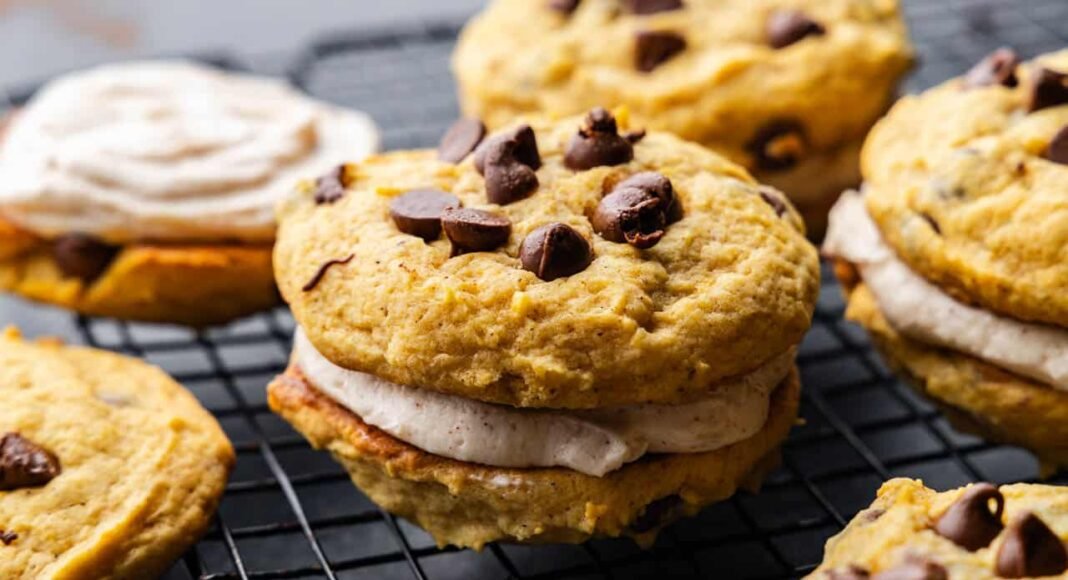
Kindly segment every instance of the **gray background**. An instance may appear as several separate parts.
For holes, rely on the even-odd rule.
[[[139,56],[175,54],[206,50],[226,50],[250,59],[279,57],[296,49],[317,35],[329,32],[379,28],[386,25],[445,19],[457,20],[472,14],[483,4],[482,0],[0,0],[0,86],[32,82],[68,70],[106,61]]]

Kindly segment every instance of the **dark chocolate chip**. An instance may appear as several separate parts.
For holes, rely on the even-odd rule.
[[[984,58],[965,74],[962,85],[966,88],[976,88],[995,85],[1000,85],[1009,88],[1018,86],[1018,79],[1016,75],[1016,68],[1019,63],[1018,57],[1012,49],[1002,47],[996,50]]]
[[[1050,141],[1044,153],[1045,158],[1056,163],[1068,165],[1068,124],[1059,130]]]
[[[901,564],[872,576],[870,580],[948,580],[947,570],[941,565],[928,559],[915,557],[908,559]]]
[[[1027,104],[1027,112],[1033,112],[1050,107],[1068,103],[1068,74],[1041,67],[1031,75]]]
[[[0,530],[0,541],[5,545],[9,545],[19,538],[18,533]]]
[[[477,171],[484,176],[485,170],[485,160],[488,151],[500,146],[500,143],[507,141],[514,141],[513,155],[516,161],[535,170],[539,169],[541,165],[541,160],[535,133],[529,125],[524,124],[513,129],[487,138],[475,151],[474,162]]]
[[[584,237],[568,225],[561,223],[550,223],[534,230],[524,240],[520,249],[520,259],[523,268],[534,273],[543,280],[550,281],[575,274],[587,268],[592,261],[591,247]]]
[[[667,521],[672,514],[682,503],[682,498],[674,494],[653,501],[647,505],[642,513],[631,523],[630,528],[633,532],[642,533],[653,530]]]
[[[613,166],[627,163],[633,159],[633,146],[628,140],[618,134],[616,120],[605,108],[597,107],[589,112],[582,126],[569,142],[563,161],[567,167],[574,170],[585,170],[600,166]]]
[[[550,0],[548,3],[549,8],[556,11],[566,14],[570,14],[575,11],[580,3],[580,0]]]
[[[460,208],[449,208],[444,211],[442,218],[442,224],[446,235],[453,244],[452,256],[466,253],[492,250],[506,243],[511,233],[511,221],[506,217],[476,209]]]
[[[867,580],[871,577],[865,569],[855,565],[851,565],[843,569],[838,569],[828,570],[824,575],[827,580]]]
[[[9,432],[0,437],[0,491],[8,491],[23,488],[44,486],[62,472],[60,463],[57,457],[46,449],[16,433]]]
[[[476,149],[485,136],[486,130],[485,126],[480,120],[472,118],[461,118],[452,124],[440,140],[438,147],[438,159],[450,163],[459,163]]]
[[[623,138],[627,140],[629,143],[634,144],[640,141],[645,138],[646,134],[646,129],[640,129],[636,130],[629,131],[623,134]]]
[[[392,199],[389,205],[391,217],[399,230],[405,233],[419,237],[428,242],[435,240],[441,235],[441,215],[446,208],[462,206],[460,200],[452,194],[436,190],[413,190]]]
[[[800,10],[776,10],[769,15],[765,24],[765,33],[768,44],[776,49],[782,49],[799,41],[806,37],[816,35],[824,35],[826,31],[825,27]]]
[[[535,172],[532,168],[515,160],[516,141],[503,141],[499,145],[488,150],[485,159],[485,184],[488,201],[501,205],[506,205],[525,198],[532,194],[539,186],[539,181]]]
[[[760,186],[758,191],[761,199],[774,209],[778,218],[787,213],[788,207],[782,197],[782,193],[772,187],[766,186]]]
[[[78,278],[87,283],[91,283],[104,273],[119,252],[119,247],[107,244],[89,235],[78,233],[70,233],[56,239],[53,246],[53,256],[60,270],[65,276]]]
[[[346,165],[339,165],[329,172],[316,180],[316,188],[314,196],[315,203],[319,205],[326,204],[331,204],[342,198],[345,192],[346,172]]]
[[[980,483],[970,487],[939,517],[934,527],[935,532],[967,550],[974,552],[989,545],[1001,532],[1004,526],[1001,520],[1004,507],[1004,498],[996,486],[988,483]],[[993,513],[991,509],[991,501],[994,505]]]
[[[336,259],[330,260],[321,265],[317,271],[309,281],[301,288],[305,292],[312,291],[321,281],[329,269],[333,266],[347,264],[354,258],[354,254],[351,254],[343,259]]]
[[[757,168],[770,171],[787,169],[795,165],[803,155],[807,147],[807,141],[803,127],[799,122],[791,120],[779,120],[766,125],[756,132],[747,145],[747,149],[753,157]]]
[[[663,199],[655,192],[640,187],[626,186],[622,183],[601,200],[591,220],[594,230],[606,240],[619,243],[628,243],[640,249],[646,249],[655,246],[665,233],[666,219]]]
[[[1068,570],[1068,554],[1062,541],[1042,520],[1030,512],[1024,512],[1013,519],[1005,532],[1005,537],[997,555],[997,575],[1006,578],[1020,578],[1058,575]]]
[[[687,44],[685,38],[677,33],[670,31],[638,31],[635,35],[634,67],[641,72],[651,72],[686,48]]]
[[[940,224],[936,221],[934,217],[929,214],[923,211],[920,215],[922,219],[924,219],[936,234],[941,235],[941,231]]]
[[[681,0],[620,0],[625,10],[634,14],[645,15],[668,11],[674,11],[682,8],[683,4]]]
[[[671,181],[660,173],[648,171],[635,174],[620,182],[615,186],[614,190],[625,188],[637,188],[651,193],[660,199],[662,212],[664,212],[666,224],[674,223],[683,217],[681,203],[675,194]]]

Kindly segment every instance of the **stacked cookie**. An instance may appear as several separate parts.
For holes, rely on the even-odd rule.
[[[796,418],[799,384],[793,364],[795,346],[809,325],[819,281],[815,250],[805,241],[800,218],[778,191],[756,184],[743,169],[695,144],[664,133],[630,130],[627,119],[597,108],[584,117],[512,125],[485,138],[480,123],[462,120],[448,133],[439,151],[409,151],[377,156],[346,168],[339,193],[312,181],[282,206],[275,264],[279,286],[299,323],[291,366],[269,386],[269,404],[317,446],[331,451],[371,500],[424,526],[440,543],[477,547],[494,540],[575,542],[594,536],[630,535],[647,542],[669,520],[730,496],[743,482],[759,481]]]
[[[824,562],[808,578],[824,580],[894,580],[905,579],[946,580],[950,578],[984,579],[1005,578],[1063,577],[1068,570],[1068,551],[1065,546],[1068,535],[1068,489],[1054,486],[1019,484],[998,487],[984,483],[939,493],[914,480],[896,479],[884,483],[871,507],[860,512],[841,533],[828,541]]]
[[[227,73],[185,62],[148,62],[113,65],[67,75],[47,85],[22,109],[7,119],[0,141],[0,288],[26,297],[93,315],[201,326],[221,323],[277,304],[270,259],[274,231],[273,206],[306,174],[323,172],[344,160],[359,158],[377,149],[377,132],[367,116],[311,100],[278,81]]]
[[[157,578],[207,530],[234,461],[234,451],[216,421],[194,398],[160,370],[128,357],[84,348],[64,347],[55,342],[26,342],[11,330],[0,333],[0,575],[5,579]]]
[[[1050,54],[1020,66],[1011,50],[1000,50],[977,65],[972,71],[923,94],[903,99],[874,130],[863,152],[864,193],[844,195],[833,210],[825,250],[839,261],[837,272],[850,298],[846,316],[866,327],[885,356],[944,407],[957,425],[998,440],[1031,448],[1049,467],[1068,465],[1068,269],[1068,198],[1064,187],[1068,171],[1068,52]]]
[[[817,235],[822,229],[828,208],[841,191],[858,183],[858,153],[865,134],[894,98],[898,82],[910,66],[912,56],[897,0],[862,1],[850,0],[497,0],[465,27],[453,59],[462,110],[496,128],[508,123],[518,114],[539,113],[557,117],[579,113],[595,106],[626,106],[637,125],[667,131],[707,146],[745,166],[761,181],[785,190]]]

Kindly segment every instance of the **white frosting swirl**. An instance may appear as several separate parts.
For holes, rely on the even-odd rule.
[[[890,325],[905,336],[928,343],[956,350],[1063,390],[1068,390],[1068,330],[1045,325],[1020,321],[959,302],[913,271],[895,255],[883,239],[875,223],[868,213],[862,196],[854,192],[846,192],[831,210],[828,231],[823,247],[825,253],[845,259],[855,264]]]
[[[711,451],[751,437],[762,429],[768,416],[770,394],[792,368],[795,351],[784,353],[750,374],[719,384],[706,399],[685,405],[650,404],[585,411],[522,409],[488,403],[395,384],[365,373],[344,369],[324,358],[298,328],[294,341],[293,360],[313,386],[372,425],[428,453],[468,462],[505,467],[536,467],[561,466],[599,477],[647,453],[682,453]]]
[[[116,243],[146,240],[216,241],[221,240],[270,241],[274,234],[274,205],[302,179],[314,177],[345,161],[357,161],[378,149],[378,131],[366,115],[312,100],[279,81],[229,73],[178,60],[111,65],[65,76],[47,85],[19,114],[0,143],[0,215],[30,231],[49,237],[73,231],[91,234]]]

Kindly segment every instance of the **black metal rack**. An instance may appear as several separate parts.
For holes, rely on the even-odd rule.
[[[841,319],[843,304],[832,274],[825,264],[823,286],[812,331],[802,344],[799,361],[805,386],[801,412],[805,424],[796,428],[784,448],[783,466],[770,477],[759,495],[740,494],[666,530],[651,551],[640,551],[627,540],[596,540],[580,546],[489,546],[482,552],[436,548],[429,536],[410,523],[384,512],[359,493],[326,453],[312,451],[298,434],[266,408],[264,386],[285,364],[294,322],[283,308],[200,334],[178,328],[79,318],[68,333],[71,340],[139,356],[166,369],[190,389],[217,416],[239,452],[237,465],[212,531],[165,576],[169,579],[268,579],[291,578],[367,579],[566,578],[791,578],[805,574],[820,561],[824,541],[839,530],[856,511],[869,503],[881,481],[894,476],[915,476],[940,489],[978,480],[1001,482],[1037,479],[1037,463],[1022,450],[992,445],[954,431],[932,406],[890,373],[872,351],[863,332]],[[286,69],[291,80],[315,96],[370,112],[382,127],[387,149],[432,145],[457,114],[448,61],[459,23],[359,35],[337,35],[312,44]],[[906,87],[913,92],[960,73],[993,48],[1008,44],[1028,56],[1068,45],[1068,3],[1064,0],[905,0],[906,9],[922,63]],[[7,93],[8,106],[22,102],[32,91]],[[250,69],[225,58],[210,61]]]

